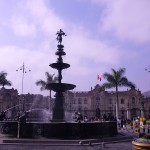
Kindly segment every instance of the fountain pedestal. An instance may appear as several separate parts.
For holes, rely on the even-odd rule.
[[[58,70],[58,83],[51,83],[47,84],[47,89],[54,90],[52,91],[56,92],[55,99],[55,105],[53,109],[52,123],[53,122],[61,122],[65,121],[64,104],[64,99],[63,92],[65,92],[65,91],[74,89],[76,86],[72,84],[62,83],[61,84],[62,76],[62,70],[65,69],[69,68],[71,66],[68,64],[63,62],[63,60],[62,56],[66,55],[66,54],[63,49],[65,47],[61,44],[62,40],[62,36],[66,36],[66,34],[60,29],[61,30],[57,32],[57,38],[56,38],[58,42],[57,48],[57,52],[55,54],[58,56],[57,61],[58,62],[50,64],[50,68],[51,67]]]

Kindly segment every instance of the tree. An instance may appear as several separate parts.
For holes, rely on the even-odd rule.
[[[7,73],[3,71],[1,71],[0,74],[0,84],[4,89],[4,86],[11,86],[12,85],[11,81],[10,81],[6,79]]]
[[[50,83],[56,83],[58,81],[58,77],[54,76],[54,74],[52,75],[48,73],[50,72],[45,72],[46,77],[46,81],[42,80],[41,79],[36,82],[36,83],[37,86],[41,86],[40,90],[42,91],[45,90],[50,90],[50,100],[51,102],[51,90],[47,88],[47,86],[46,85]],[[49,103],[49,110],[50,108],[50,102]]]
[[[135,84],[130,81],[129,82],[126,76],[124,76],[125,72],[125,68],[120,68],[119,70],[111,69],[112,73],[112,74],[107,73],[107,72],[103,74],[104,79],[105,79],[108,81],[101,86],[105,89],[106,87],[106,89],[115,88],[116,92],[116,116],[117,120],[119,116],[118,113],[118,108],[119,110],[118,105],[119,101],[118,96],[118,88],[121,87],[125,86],[126,87],[134,88],[136,87]]]

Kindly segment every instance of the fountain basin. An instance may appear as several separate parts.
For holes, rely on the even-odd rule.
[[[23,138],[32,138],[43,137],[48,138],[67,139],[83,139],[94,138],[111,137],[117,135],[117,126],[116,122],[111,121],[108,121],[104,122],[92,122],[86,123],[66,122],[59,122],[61,123],[53,122],[32,122],[20,123],[20,137]],[[6,127],[7,129],[7,134],[13,135],[15,137],[17,137],[18,126],[18,122],[16,121],[11,122],[7,121],[3,121],[1,122],[0,123],[1,129],[5,130]],[[3,134],[6,133],[6,132],[3,132]]]
[[[51,84],[47,84],[47,89],[50,89],[56,92],[61,91],[61,92],[65,92],[65,91],[74,89],[76,86],[72,84],[64,83],[49,83]]]
[[[70,65],[66,63],[54,63],[50,64],[51,67],[59,70],[65,69],[70,67]]]

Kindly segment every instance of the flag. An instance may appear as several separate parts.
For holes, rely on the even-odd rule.
[[[97,75],[97,80],[101,81],[102,79],[100,75]]]

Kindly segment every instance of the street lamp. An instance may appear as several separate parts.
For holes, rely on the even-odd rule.
[[[145,71],[150,72],[150,66],[147,66],[145,69]]]
[[[22,90],[21,91],[23,103],[23,110],[24,112],[24,108],[25,102],[23,97],[24,83],[24,77],[25,73],[32,71],[24,65],[24,61],[23,64],[19,69],[15,70],[18,71],[22,71]],[[19,107],[20,105],[20,100],[19,102]]]

